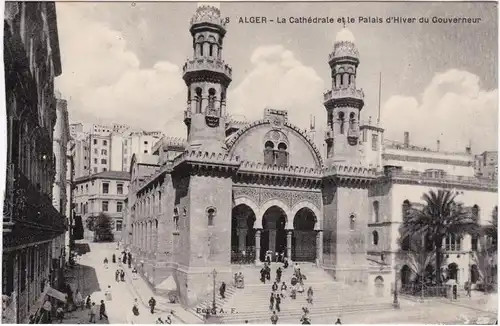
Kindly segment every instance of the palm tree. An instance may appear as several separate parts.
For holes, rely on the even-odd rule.
[[[478,234],[479,228],[477,224],[470,213],[466,211],[463,207],[455,202],[456,193],[448,190],[438,190],[437,193],[432,190],[428,193],[424,193],[422,198],[426,205],[421,209],[409,208],[406,213],[408,218],[403,224],[404,232],[404,236],[409,236],[417,233],[424,234],[428,234],[434,246],[436,254],[436,272],[438,285],[441,281],[442,249],[443,240],[447,236],[451,234],[462,237],[465,234]]]

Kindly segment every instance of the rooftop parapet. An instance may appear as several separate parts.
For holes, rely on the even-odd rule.
[[[332,100],[347,98],[351,98],[359,100],[364,100],[364,91],[361,89],[356,89],[352,87],[347,87],[349,88],[341,88],[330,90],[325,91],[324,94],[324,101],[326,102]]]
[[[246,161],[241,163],[239,171],[246,172],[266,173],[275,175],[277,174],[281,175],[298,176],[306,177],[321,178],[323,173],[321,169],[307,167],[293,166],[284,166],[268,165],[263,163]]]

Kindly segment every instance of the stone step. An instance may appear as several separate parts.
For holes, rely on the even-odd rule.
[[[392,310],[393,308],[391,303],[380,303],[378,304],[348,305],[318,309],[314,307],[310,308],[309,316],[312,320],[315,317],[332,316],[332,318],[336,318],[339,314],[362,313],[375,311]],[[222,317],[223,322],[233,324],[240,323],[244,323],[245,320],[250,320],[254,323],[268,323],[272,313],[269,309],[266,311],[260,311],[256,312],[227,314]],[[277,313],[280,318],[286,320],[294,319],[298,320],[302,317],[303,313],[301,309],[297,309],[293,310],[289,309],[282,309],[280,313]]]

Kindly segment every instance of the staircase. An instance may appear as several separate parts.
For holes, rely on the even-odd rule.
[[[192,307],[188,309],[194,315],[202,320],[206,317],[207,311],[211,311],[213,304],[213,298],[211,294],[209,299],[204,300]],[[215,303],[216,301],[217,312],[220,312],[221,308],[226,309],[228,303],[232,298],[238,289],[231,285],[226,285],[225,297],[226,298],[222,299],[219,293],[218,286],[216,289],[216,298]]]
[[[307,277],[304,283],[304,293],[298,294],[294,301],[289,296],[283,299],[280,306],[281,310],[278,314],[281,322],[298,322],[302,314],[302,307],[308,307],[312,320],[317,316],[331,316],[332,320],[342,314],[393,309],[390,300],[373,297],[361,289],[355,288],[336,281],[322,269],[310,263],[304,263],[300,265],[301,272]],[[245,289],[238,289],[228,286],[226,299],[222,301],[217,293],[217,310],[223,309],[224,313],[219,315],[224,323],[236,324],[243,323],[247,320],[251,323],[269,323],[272,312],[269,308],[269,304],[272,282],[268,281],[264,284],[260,282],[260,267],[250,266],[234,266],[233,273],[242,272],[245,279]],[[282,283],[284,280],[289,288],[290,280],[293,273],[293,265],[286,269],[282,269]],[[309,286],[312,286],[314,292],[313,305],[308,306],[306,301],[306,293]],[[275,279],[276,268],[282,264],[271,264],[271,280]],[[197,307],[211,307],[211,300]]]

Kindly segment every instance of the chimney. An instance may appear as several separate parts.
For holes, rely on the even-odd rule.
[[[439,153],[440,149],[440,140],[437,140],[437,150]]]
[[[405,131],[404,134],[404,145],[405,147],[409,147],[410,140],[409,137],[409,132]]]

